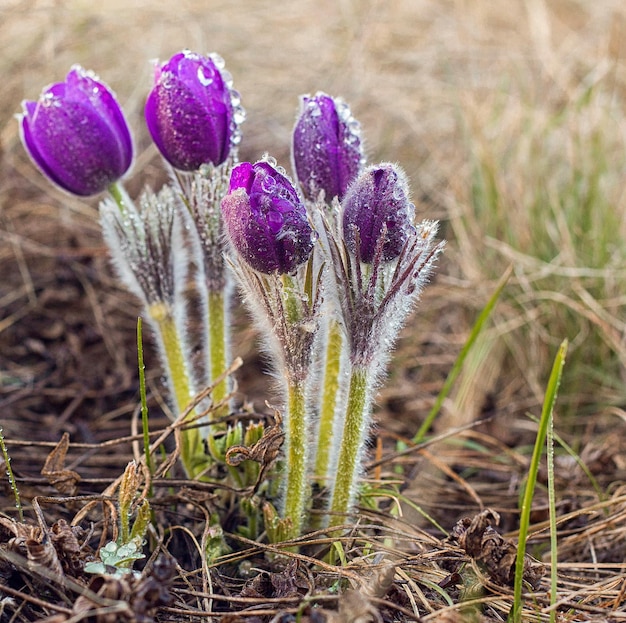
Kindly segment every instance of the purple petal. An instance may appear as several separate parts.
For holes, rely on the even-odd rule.
[[[69,192],[83,196],[95,194],[104,190],[127,172],[132,160],[132,142],[129,130],[120,107],[108,87],[91,76],[81,68],[75,66],[68,74],[66,82],[54,84],[45,90],[37,102],[23,101],[23,113],[20,125],[23,143],[35,163],[51,180]]]
[[[301,101],[301,109],[293,131],[292,144],[292,157],[295,172],[305,195],[310,200],[315,201],[323,189],[327,202],[336,196],[342,199],[350,182],[357,176],[362,166],[363,159],[358,123],[353,119],[347,106],[342,100],[336,100],[323,93],[318,93],[314,96],[302,96]]]
[[[255,164],[241,163],[233,169],[229,194],[221,201],[225,227],[233,246],[246,262],[258,271],[266,273],[278,272],[282,274],[292,272],[310,256],[315,239],[315,233],[309,223],[304,205],[287,177],[266,162],[262,161]]]
[[[408,185],[403,171],[395,165],[386,163],[367,168],[349,188],[343,201],[343,229],[346,242],[352,253],[356,253],[356,242],[358,233],[360,259],[367,264],[374,260],[378,246],[382,242],[382,261],[390,261],[399,256],[410,233],[413,229],[414,206],[408,199]],[[384,242],[380,239],[384,235]]]
[[[202,56],[189,52],[182,52],[177,54],[155,71],[155,84],[147,99],[145,113],[146,122],[151,135],[160,152],[176,168],[182,170],[194,170],[207,163],[218,165],[225,161],[229,155],[233,141],[234,124],[233,119],[233,95],[222,74],[212,58]]]

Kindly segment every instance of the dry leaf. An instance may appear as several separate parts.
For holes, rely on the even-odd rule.
[[[275,410],[274,420],[274,424],[264,430],[261,438],[251,447],[240,445],[230,447],[226,453],[226,462],[231,466],[236,466],[245,460],[250,460],[260,464],[259,475],[253,489],[255,493],[259,485],[264,479],[267,472],[277,459],[284,441],[285,434],[282,425],[282,418],[279,412]]]
[[[76,494],[77,486],[81,479],[80,475],[76,472],[65,468],[65,461],[69,445],[69,435],[66,431],[57,445],[50,453],[47,458],[41,471],[42,476],[46,477],[51,485],[64,495],[72,496]]]
[[[516,544],[504,539],[491,525],[498,525],[500,518],[497,512],[490,509],[486,509],[472,518],[462,518],[454,527],[452,533],[452,539],[457,541],[460,547],[484,569],[492,581],[504,586],[513,586],[517,553]],[[543,564],[526,554],[524,561],[524,579],[533,589],[537,589],[546,570]]]

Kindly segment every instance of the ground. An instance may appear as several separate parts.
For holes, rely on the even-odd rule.
[[[616,125],[623,149],[626,13],[619,3],[603,2],[593,8],[575,2],[511,1],[506,11],[480,3],[353,0],[344,2],[298,0],[280,7],[265,0],[164,3],[107,3],[106,10],[84,2],[0,2],[0,67],[5,82],[0,101],[0,422],[25,515],[20,518],[8,477],[0,485],[0,621],[204,620],[211,612],[224,619],[287,620],[294,614],[318,621],[506,619],[513,602],[511,567],[517,545],[520,490],[527,474],[538,415],[556,343],[568,335],[529,337],[527,352],[492,354],[494,364],[459,382],[434,425],[435,439],[412,449],[410,441],[433,404],[476,318],[505,270],[490,272],[478,261],[492,239],[470,238],[458,222],[468,205],[472,178],[465,161],[475,122],[488,132],[502,91],[522,108],[573,101],[575,87],[609,80],[621,114]],[[44,85],[61,79],[74,62],[93,69],[115,89],[133,128],[137,154],[127,187],[132,196],[164,182],[166,174],[144,128],[141,111],[151,80],[151,58],[166,58],[184,47],[223,55],[248,112],[240,158],[254,160],[267,150],[288,167],[289,139],[299,94],[322,90],[345,97],[364,127],[369,159],[397,161],[407,169],[418,208],[425,217],[441,219],[448,246],[437,273],[403,333],[378,400],[369,480],[397,478],[401,499],[381,500],[379,509],[361,508],[357,526],[345,537],[346,563],[331,564],[322,560],[331,539],[322,532],[309,535],[299,554],[279,552],[265,541],[249,542],[224,525],[233,552],[208,566],[198,552],[207,544],[215,491],[186,479],[178,466],[153,482],[155,529],[150,532],[143,575],[135,579],[88,575],[83,566],[113,534],[116,520],[115,485],[130,460],[141,457],[136,332],[140,305],[115,279],[99,227],[96,199],[81,200],[55,189],[33,166],[22,149],[15,118],[23,98],[35,99]],[[571,453],[558,448],[554,465],[558,523],[558,619],[617,621],[626,618],[624,399],[618,384],[599,384],[578,400],[564,393],[565,404],[575,406],[556,425]],[[523,616],[549,619],[550,535],[545,462],[533,502]],[[275,394],[245,311],[235,307],[238,401],[263,414]],[[164,391],[156,356],[146,335],[146,358],[151,431],[168,433]],[[623,356],[623,290],[617,290],[612,305],[587,312],[604,327],[608,352]],[[501,323],[519,321],[507,299],[497,318]],[[623,192],[624,168],[615,168],[615,179]],[[518,264],[512,282],[524,286],[524,276]],[[164,443],[171,452],[175,437],[170,430]],[[397,441],[408,442],[409,451],[399,454]],[[485,145],[498,140],[497,132],[485,137]]]

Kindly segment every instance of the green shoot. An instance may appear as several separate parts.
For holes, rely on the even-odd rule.
[[[556,501],[555,490],[554,455],[554,420],[551,411],[550,415],[546,441],[547,463],[548,496],[549,508],[550,538],[551,570],[550,597],[550,605],[553,607],[557,600],[557,566],[558,554],[557,531]],[[550,611],[550,623],[556,623],[556,609],[552,608]]]
[[[144,451],[144,457],[149,473],[153,475],[153,469],[152,458],[150,450],[150,441],[148,421],[148,413],[145,372],[145,368],[143,352],[142,323],[142,318],[138,316],[137,323],[137,342],[138,360],[139,382],[140,389],[141,411]],[[149,496],[152,497],[152,486],[150,486]]]
[[[118,490],[118,523],[119,530],[117,540],[108,542],[100,548],[98,553],[100,560],[93,561],[86,564],[84,570],[89,573],[110,575],[114,577],[122,577],[129,573],[134,573],[132,567],[135,561],[144,558],[143,547],[145,538],[151,519],[152,511],[149,503],[145,498],[138,504],[136,500],[138,490],[141,480],[141,476],[135,461],[131,461],[127,466],[122,477]],[[134,515],[134,521],[131,527],[131,519]]]
[[[19,492],[11,465],[11,460],[6,447],[2,428],[0,425],[0,449],[2,453],[6,468],[6,473],[9,480],[10,486],[14,496],[16,509],[17,509],[20,522],[23,522],[23,510]]]
[[[597,495],[600,501],[607,499],[607,494],[602,489],[592,472],[579,455],[558,433],[554,432],[553,435],[554,439],[576,463],[586,476]],[[535,417],[531,415],[529,417],[534,421],[538,423],[540,421]]]
[[[545,394],[538,430],[521,507],[518,547],[515,567],[514,590],[514,599],[511,617],[512,623],[521,623],[524,560],[530,521],[530,515],[539,466],[548,429],[552,420],[553,411],[561,379],[563,367],[568,346],[568,341],[564,340],[561,344],[555,358]],[[552,560],[552,565],[556,570],[556,560]],[[552,542],[551,547],[555,547]]]

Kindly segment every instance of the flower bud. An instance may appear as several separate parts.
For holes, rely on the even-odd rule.
[[[404,172],[394,164],[382,163],[367,168],[350,186],[343,201],[343,232],[349,250],[356,255],[357,238],[358,234],[360,260],[366,263],[371,263],[379,252],[379,245],[382,244],[381,261],[390,261],[399,256],[410,234],[414,229],[413,224],[415,208],[408,198],[408,185]]]
[[[253,165],[247,162],[238,164],[232,171],[229,192],[221,203],[225,229],[235,249],[253,269],[269,274],[276,271],[281,274],[291,273],[310,256],[317,235],[309,223],[306,210],[297,192],[288,178],[266,161],[259,161]]]
[[[131,165],[133,153],[131,135],[122,111],[112,91],[93,74],[76,65],[72,67],[64,82],[54,84],[44,89],[38,101],[24,101],[20,124],[22,142],[36,165],[55,183],[67,191],[80,196],[92,195],[103,191],[124,175]]]
[[[202,56],[186,50],[175,55],[167,62],[155,68],[155,83],[146,101],[145,112],[146,123],[153,140],[164,158],[176,169],[190,171],[198,169],[201,165],[211,163],[216,166],[224,162],[228,157],[239,136],[236,122],[244,113],[238,106],[238,94],[230,89],[230,75],[221,68],[223,61],[216,55]]]
[[[292,154],[294,170],[306,198],[312,201],[317,200],[321,189],[325,194],[325,199],[329,202],[336,196],[342,199],[349,184],[360,172],[364,158],[361,145],[359,124],[351,115],[349,108],[341,99],[335,99],[320,92],[313,96],[306,95],[301,97],[301,108],[293,131],[292,144]]]

